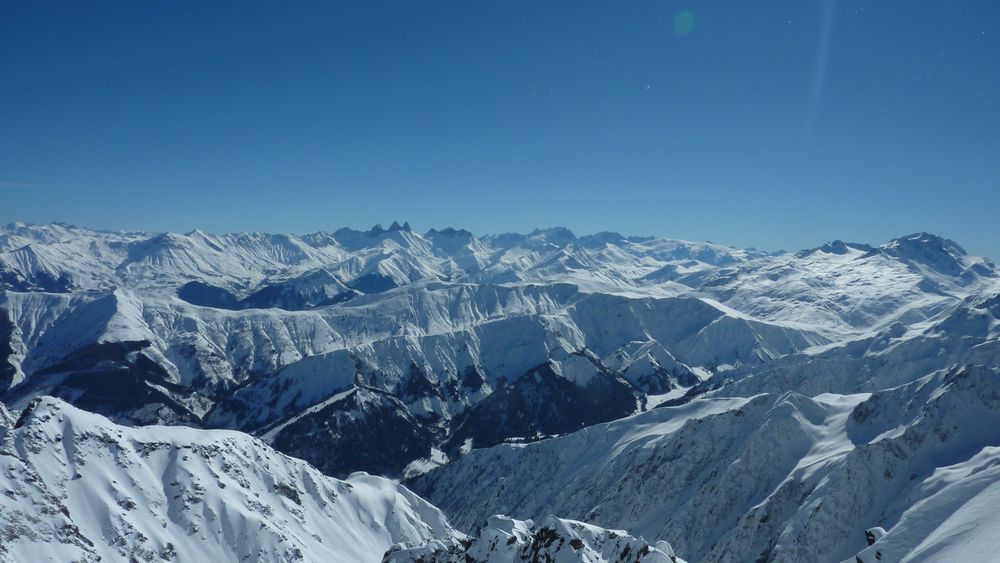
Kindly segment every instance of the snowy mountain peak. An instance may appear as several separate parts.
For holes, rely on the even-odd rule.
[[[959,275],[969,266],[966,251],[954,241],[932,234],[921,232],[898,238],[877,248],[872,252],[880,252],[910,262],[929,267],[939,272],[950,275]]]
[[[450,527],[442,513],[403,487],[381,478],[358,473],[343,481],[327,477],[305,463],[277,453],[255,439],[237,432],[196,430],[178,427],[126,428],[52,398],[39,398],[29,404],[13,427],[0,426],[0,487],[6,494],[0,496],[0,559],[7,561],[68,560],[201,561],[379,561],[383,552],[392,544],[420,545],[432,540],[449,541],[465,538]]]
[[[944,252],[958,256],[964,256],[967,254],[965,250],[952,240],[936,235],[924,232],[919,232],[894,239],[882,246],[882,248],[889,249],[898,249],[904,253],[908,251],[919,252],[918,249],[922,249],[926,248],[932,251]]]

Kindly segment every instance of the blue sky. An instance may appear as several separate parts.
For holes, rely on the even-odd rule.
[[[408,220],[418,229],[452,226],[485,233],[564,225],[580,233],[613,230],[775,249],[806,248],[836,238],[874,243],[921,229],[951,237],[973,252],[1000,259],[1000,2],[929,0],[679,0],[505,0],[309,2],[291,1],[52,2],[0,0],[0,221],[62,221],[99,228],[246,230],[303,232]]]

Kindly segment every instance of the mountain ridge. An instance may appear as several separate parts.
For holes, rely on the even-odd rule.
[[[701,243],[603,233],[578,237],[565,227],[479,237],[467,231],[433,229],[423,236],[400,223],[367,231],[345,229],[303,236],[256,233],[209,234],[195,229],[187,234],[95,231],[62,225],[13,225],[0,229],[0,316],[6,318],[3,399],[19,407],[38,394],[51,394],[76,402],[106,398],[103,412],[119,422],[188,424],[265,432],[358,383],[403,401],[389,408],[407,434],[457,456],[469,438],[473,447],[511,439],[528,440],[629,414],[693,387],[781,362],[813,350],[859,341],[898,325],[914,331],[1000,285],[1000,276],[990,261],[970,256],[948,240],[918,232],[876,247],[836,244],[806,253],[766,253]],[[542,421],[539,401],[525,399],[542,390],[516,391],[514,385],[542,364],[551,366],[550,397],[579,397],[561,405],[556,421],[589,413],[573,425]],[[105,393],[107,381],[127,376],[141,398],[130,411]],[[616,393],[593,393],[575,372],[607,373]],[[95,365],[95,347],[117,342],[135,348]],[[500,422],[512,412],[536,422],[524,428]],[[387,459],[381,470],[396,472],[417,459]],[[386,435],[370,415],[372,435]],[[352,468],[324,466],[342,476]],[[38,261],[20,260],[26,247]],[[52,293],[51,280],[66,282]]]
[[[397,557],[519,557],[522,551],[570,557],[639,546],[645,537],[663,537],[691,560],[757,559],[771,561],[897,558],[909,549],[928,554],[978,554],[985,536],[965,534],[967,544],[954,543],[941,519],[969,523],[975,514],[956,507],[956,501],[978,506],[992,499],[995,436],[960,413],[965,409],[991,421],[1000,407],[993,399],[1000,342],[1000,274],[994,264],[941,237],[916,232],[876,246],[836,241],[806,251],[777,253],[607,232],[579,237],[564,227],[482,237],[452,228],[418,233],[398,221],[388,228],[303,235],[248,233],[104,233],[61,225],[0,227],[0,401],[22,410],[47,394],[133,427],[161,424],[246,432],[283,453],[305,459],[333,478],[351,479],[357,469],[405,480],[468,532],[479,533],[491,515],[507,514],[508,522],[490,532],[481,551],[464,538],[425,538],[397,551]],[[502,532],[514,538],[515,551],[486,549]],[[878,527],[886,530],[866,549],[864,532]],[[572,520],[602,527],[580,537]],[[604,532],[616,530],[639,534],[619,542]],[[935,539],[923,548],[913,544],[921,536]],[[515,538],[507,528],[531,530]]]

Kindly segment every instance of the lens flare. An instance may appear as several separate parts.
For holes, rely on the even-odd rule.
[[[690,10],[683,10],[676,15],[673,20],[673,28],[675,34],[681,36],[686,35],[692,32],[695,24],[695,16]]]
[[[817,57],[809,99],[806,118],[805,131],[805,140],[807,147],[810,144],[826,78],[826,72],[829,56],[836,0],[822,0],[822,14],[820,34],[818,40]]]

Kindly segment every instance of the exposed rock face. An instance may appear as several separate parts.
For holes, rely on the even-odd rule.
[[[14,353],[14,351],[11,345],[16,327],[12,321],[7,316],[7,311],[4,309],[0,309],[0,389],[9,389],[13,384],[17,370],[10,360]]]
[[[415,459],[430,458],[434,437],[410,413],[403,403],[389,394],[363,387],[353,387],[270,430],[264,435],[276,449],[307,461],[329,475],[342,476],[358,470],[401,475],[408,464]]]
[[[37,372],[30,381],[9,393],[9,399],[17,402],[44,393],[72,402],[80,408],[107,416],[122,424],[152,424],[157,423],[191,425],[200,425],[200,419],[185,402],[187,395],[184,388],[173,382],[167,372],[143,351],[150,347],[149,341],[121,341],[92,344],[74,351],[62,361]]]
[[[557,373],[551,364],[544,364],[530,370],[515,381],[501,387],[471,408],[459,418],[458,426],[449,439],[449,449],[453,451],[467,443],[475,447],[486,447],[498,444],[510,437],[531,437],[561,434],[600,422],[604,422],[632,414],[638,407],[637,399],[628,383],[598,366],[588,367],[592,372],[585,382],[578,383]]]
[[[883,537],[887,533],[884,529],[880,527],[875,527],[870,529],[865,532],[866,540],[869,546],[873,545],[877,541]]]

